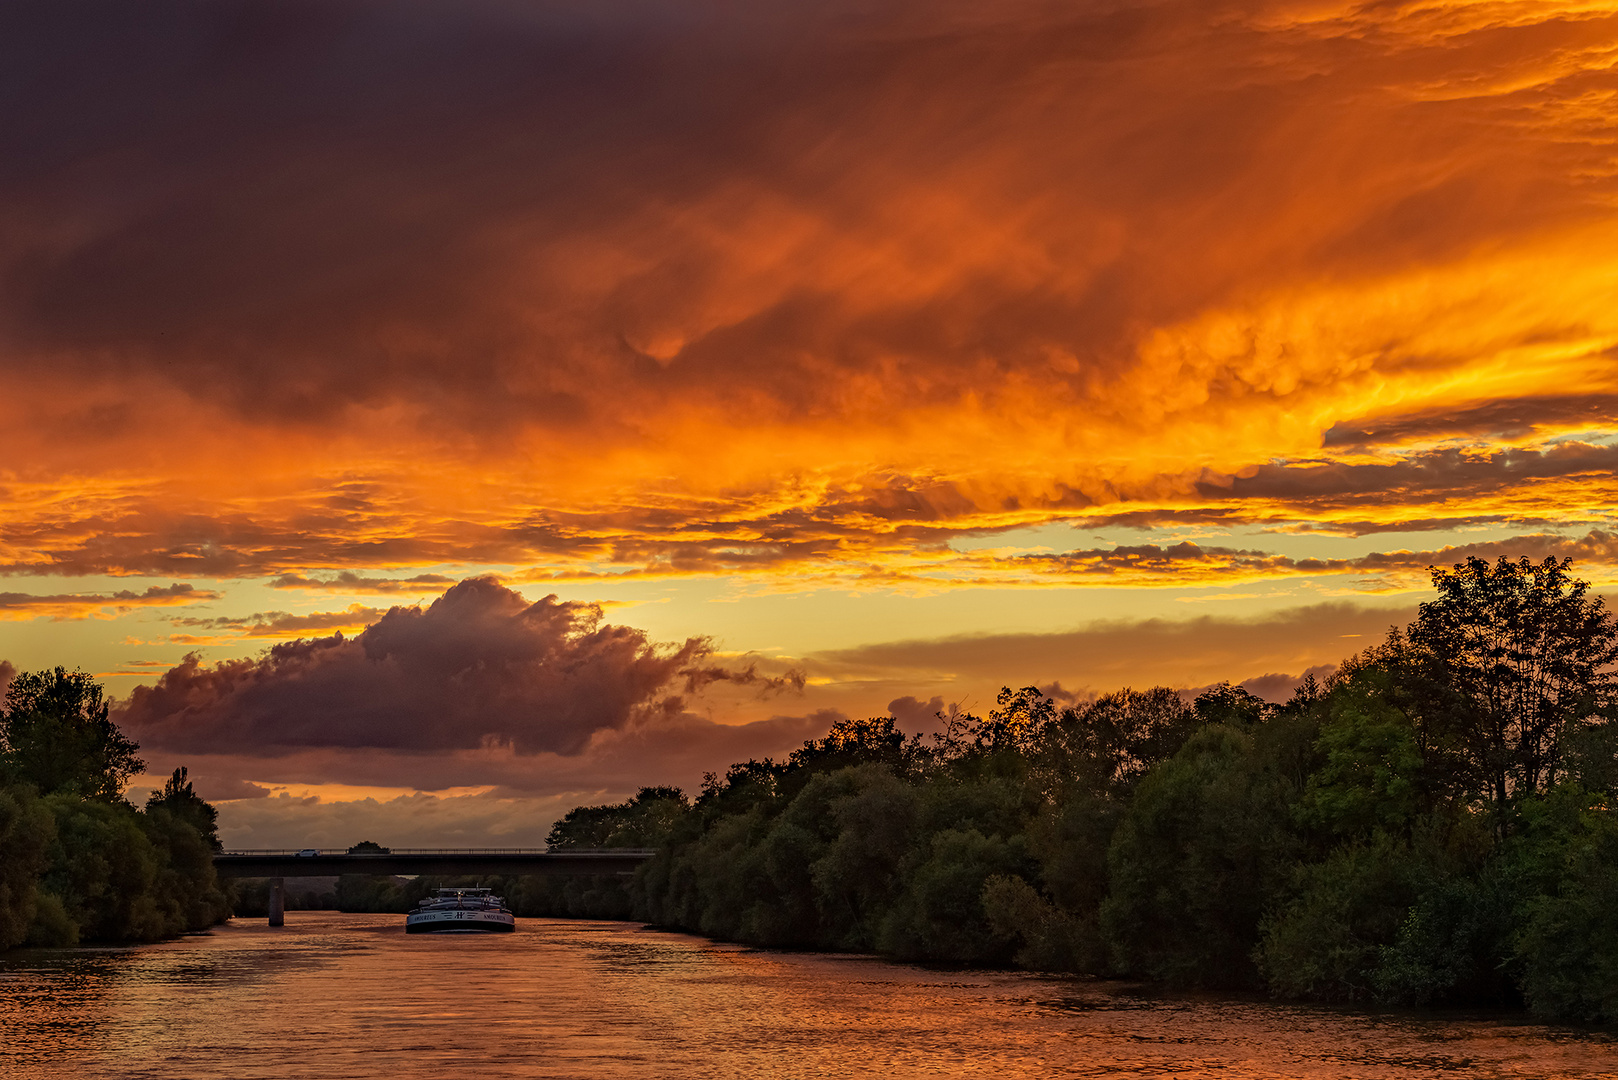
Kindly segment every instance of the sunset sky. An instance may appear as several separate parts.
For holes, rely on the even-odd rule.
[[[1618,585],[1618,4],[1551,0],[1357,4],[1323,0],[142,0],[19,0],[0,11],[0,674],[60,665],[98,674],[155,775],[186,763],[233,846],[538,843],[559,812],[793,748],[840,717],[893,713],[911,731],[953,705],[985,713],[1000,685],[1041,685],[1065,702],[1130,684],[1197,688],[1227,678],[1276,699],[1412,616],[1433,566],[1476,555],[1565,555],[1603,590]]]

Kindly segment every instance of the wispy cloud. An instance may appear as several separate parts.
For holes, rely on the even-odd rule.
[[[152,586],[141,592],[124,590],[108,593],[75,593],[48,595],[0,591],[0,620],[26,620],[44,618],[59,620],[88,618],[111,619],[138,608],[186,606],[220,599],[221,593],[195,587],[186,583],[176,583],[166,586]]]
[[[272,588],[353,594],[395,594],[430,595],[453,583],[455,579],[439,574],[428,573],[405,577],[389,577],[371,576],[346,571],[322,576],[309,576],[291,573],[279,575],[269,583]]]
[[[177,618],[169,620],[174,626],[227,632],[234,637],[248,639],[275,639],[335,631],[359,631],[381,618],[387,611],[354,603],[343,611],[296,614],[278,611],[259,613],[239,617]]]

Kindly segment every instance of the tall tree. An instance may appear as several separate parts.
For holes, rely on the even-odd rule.
[[[42,793],[70,792],[86,798],[109,802],[119,801],[130,778],[144,770],[146,764],[136,756],[139,746],[124,735],[108,717],[108,705],[101,686],[83,671],[67,672],[61,666],[49,671],[18,674],[7,688],[0,712],[0,774],[7,782],[29,784]]]
[[[159,809],[165,810],[195,828],[215,852],[222,849],[217,833],[217,809],[197,795],[188,776],[188,770],[183,766],[176,769],[160,791],[155,791],[149,797],[145,808],[148,812]]]
[[[1487,797],[1501,813],[1514,801],[1544,790],[1564,777],[1564,742],[1572,729],[1607,721],[1618,701],[1618,685],[1612,669],[1618,658],[1618,626],[1599,598],[1588,595],[1588,583],[1572,578],[1569,559],[1548,558],[1537,566],[1524,557],[1515,562],[1503,557],[1494,565],[1473,556],[1449,571],[1433,568],[1431,577],[1440,597],[1424,604],[1408,635],[1412,643],[1440,660],[1452,689],[1464,704],[1464,731],[1457,733]]]

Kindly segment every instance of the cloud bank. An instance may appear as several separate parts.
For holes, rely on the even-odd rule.
[[[397,590],[414,568],[507,564],[561,574],[881,576],[960,537],[1055,520],[1222,520],[1367,532],[1492,523],[1611,528],[1618,338],[1618,169],[1611,109],[1618,16],[1575,1],[1341,5],[1272,0],[1140,4],[891,0],[777,3],[284,0],[18,0],[0,13],[0,143],[0,551],[0,571],[279,578],[286,587]]]

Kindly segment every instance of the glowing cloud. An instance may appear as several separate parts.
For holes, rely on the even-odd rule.
[[[1248,0],[1213,17],[1189,1],[1127,9],[1088,5],[777,4],[751,11],[659,3],[525,8],[490,2],[410,6],[146,5],[138,21],[116,4],[52,4],[7,39],[8,67],[30,72],[35,120],[5,181],[3,330],[12,391],[0,405],[0,460],[32,464],[0,474],[0,564],[14,572],[271,575],[286,587],[391,591],[440,582],[364,570],[475,563],[668,574],[824,571],[852,576],[968,532],[1131,511],[1182,515],[1230,505],[1242,520],[1440,527],[1486,519],[1589,522],[1612,504],[1618,329],[1618,170],[1614,164],[1618,19],[1602,5],[1529,2],[1327,7]],[[116,155],[125,144],[193,151]]]

